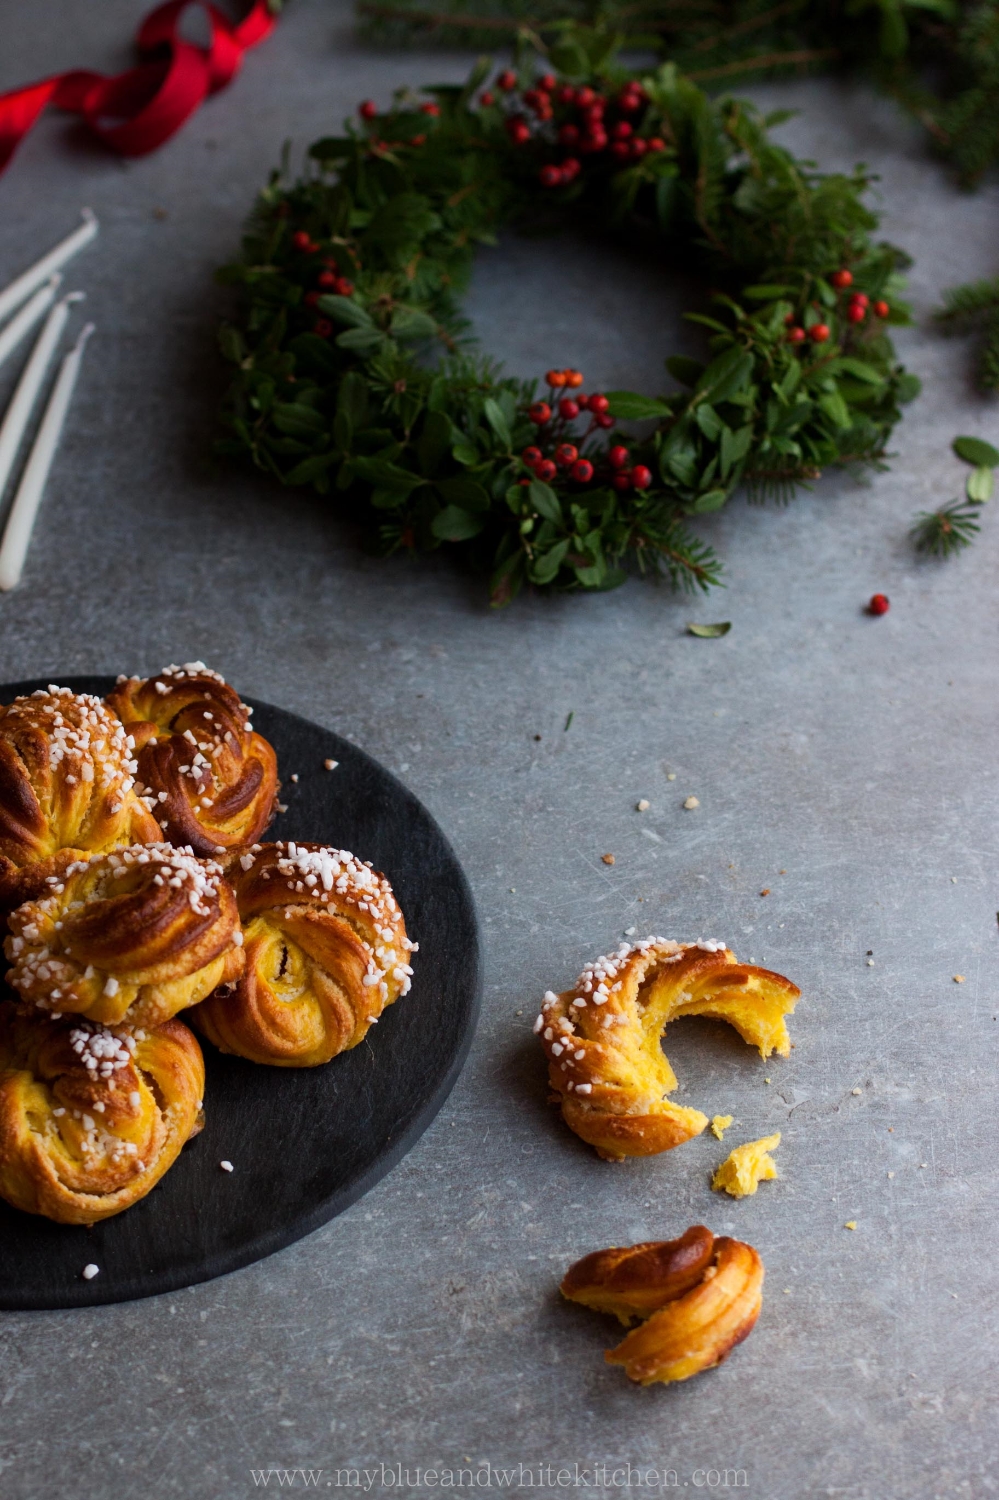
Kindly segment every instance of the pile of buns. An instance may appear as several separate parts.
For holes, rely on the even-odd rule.
[[[300,1068],[322,1064],[358,1043],[383,1010],[410,989],[412,944],[388,880],[349,852],[315,843],[260,843],[278,808],[278,766],[273,746],[252,728],[251,712],[221,676],[198,662],[169,667],[149,679],[122,678],[106,700],[53,685],[0,708],[0,918],[8,993],[0,999],[0,1195],[16,1208],[71,1224],[92,1224],[130,1206],[149,1192],[204,1123],[204,1060],[194,1029],[222,1050],[261,1064]]]

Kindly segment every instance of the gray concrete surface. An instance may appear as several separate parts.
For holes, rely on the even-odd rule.
[[[722,1489],[708,1471],[745,1469],[745,1492],[765,1500],[826,1496],[905,1500],[996,1494],[996,989],[996,578],[999,520],[988,507],[974,551],[944,566],[916,561],[905,536],[913,512],[957,494],[964,470],[948,452],[955,431],[999,435],[995,407],[970,393],[963,350],[922,325],[899,340],[926,389],[899,432],[893,470],[866,487],[835,476],[783,513],[735,504],[706,529],[726,557],[728,590],[694,603],[638,581],[605,598],[525,599],[499,618],[485,610],[478,587],[441,566],[371,563],[327,517],[324,505],[206,465],[218,373],[210,350],[221,296],[210,281],[285,136],[301,147],[368,94],[384,102],[395,84],[461,75],[462,58],[372,54],[352,41],[347,3],[298,0],[240,78],[158,156],[126,164],[97,151],[55,115],[35,132],[0,185],[0,281],[67,230],[84,201],[101,213],[102,239],[72,270],[98,326],[19,592],[0,600],[0,676],[148,669],[201,654],[245,690],[335,726],[406,777],[453,838],[479,900],[488,963],[484,1015],[469,1065],[441,1117],[399,1169],[343,1218],[264,1264],[170,1297],[93,1311],[7,1316],[0,1320],[0,1492],[10,1500],[250,1496],[260,1469],[321,1469],[320,1490],[355,1465],[370,1493],[435,1493],[415,1470],[528,1465],[496,1491],[555,1493],[604,1494],[654,1465],[690,1491]],[[632,927],[682,938],[718,935],[801,983],[791,1059],[763,1064],[724,1028],[686,1021],[667,1040],[685,1103],[737,1116],[730,1141],[781,1130],[780,1177],[740,1204],[711,1195],[708,1174],[726,1152],[710,1135],[649,1163],[608,1166],[575,1141],[552,1113],[530,1027],[537,999]],[[757,1331],[721,1370],[677,1388],[634,1389],[601,1359],[615,1329],[602,1317],[560,1304],[556,1285],[569,1260],[600,1245],[673,1235],[697,1220],[755,1243],[769,1270]],[[677,300],[622,258],[589,247],[506,245],[483,256],[468,306],[486,344],[524,374],[572,360],[594,384],[656,388],[661,357],[678,343]],[[864,158],[879,170],[886,232],[916,253],[913,298],[925,315],[942,285],[995,271],[997,189],[962,197],[890,107],[847,87],[796,84],[754,92],[802,107],[784,138],[829,166]],[[2,0],[0,88],[70,65],[121,66],[143,3]],[[733,620],[723,641],[685,637],[687,620]],[[892,596],[891,614],[872,621],[861,608],[875,588]]]

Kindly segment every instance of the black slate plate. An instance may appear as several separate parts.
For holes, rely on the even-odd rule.
[[[91,1229],[58,1225],[0,1204],[0,1309],[48,1309],[118,1302],[165,1292],[232,1271],[296,1241],[347,1208],[392,1169],[432,1121],[457,1079],[471,1043],[479,1006],[480,980],[478,936],[472,895],[458,861],[434,819],[412,794],[372,758],[332,732],[278,708],[251,700],[255,725],[276,747],[287,812],[279,816],[266,837],[317,840],[350,849],[390,877],[411,935],[420,945],[411,993],[388,1009],[360,1045],[321,1068],[272,1069],[222,1055],[206,1042],[206,1127],[144,1201]],[[64,686],[104,696],[114,683],[111,678],[58,678]],[[46,684],[34,681],[0,686],[0,703]],[[85,1282],[80,1273],[87,1262],[99,1264],[100,1275]],[[323,769],[326,757],[340,761],[334,773]],[[231,1175],[219,1169],[222,1158],[234,1162]]]

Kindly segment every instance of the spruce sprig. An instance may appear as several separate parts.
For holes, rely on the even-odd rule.
[[[980,529],[976,510],[966,502],[956,501],[935,511],[919,513],[911,532],[917,550],[942,558],[946,558],[970,545]]]
[[[310,485],[365,527],[379,552],[452,549],[489,574],[492,601],[504,605],[524,587],[606,591],[634,570],[663,575],[675,586],[704,590],[719,581],[719,561],[690,523],[724,506],[738,487],[786,498],[832,464],[882,467],[888,436],[919,383],[897,364],[887,326],[909,320],[900,295],[906,255],[873,238],[878,220],[864,202],[865,173],[822,175],[771,141],[768,122],[744,103],[714,100],[670,63],[636,81],[600,30],[563,30],[574,60],[570,78],[537,78],[532,65],[492,82],[487,61],[463,85],[399,92],[387,113],[364,108],[361,120],[314,144],[300,178],[277,172],[259,197],[239,259],[219,274],[239,295],[239,316],[221,330],[221,350],[233,368],[222,451],[250,461],[288,486]],[[459,303],[478,244],[519,223],[583,226],[600,221],[703,275],[714,289],[708,303],[689,315],[705,332],[705,358],[667,360],[676,388],[659,396],[611,391],[577,415],[549,376],[549,391],[507,376],[471,350]],[[558,142],[565,125],[578,131],[581,150]],[[593,124],[592,99],[604,100],[601,120]]]

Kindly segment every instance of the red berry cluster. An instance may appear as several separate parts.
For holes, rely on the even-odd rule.
[[[304,304],[314,310],[323,294],[334,294],[347,297],[351,296],[355,289],[353,282],[340,274],[337,261],[331,255],[323,258],[322,267],[316,277],[317,287],[305,293]],[[308,254],[318,253],[321,248],[305,231],[298,231],[293,236],[293,243],[296,249]],[[313,326],[313,332],[324,339],[330,337],[333,331],[333,325],[328,319],[320,318]]]
[[[596,470],[592,460],[580,456],[578,445],[566,440],[566,427],[587,410],[590,414],[589,426],[580,441],[584,442],[595,430],[613,428],[615,421],[608,413],[609,401],[604,394],[585,395],[580,389],[584,379],[581,372],[572,369],[548,370],[545,378],[549,389],[549,399],[534,402],[528,410],[529,419],[539,428],[539,440],[543,438],[552,450],[552,456],[548,458],[539,446],[530,445],[521,454],[522,463],[540,480],[549,484],[561,470],[577,483],[586,484],[593,480]],[[652,472],[642,464],[632,467],[629,451],[622,446],[614,446],[607,455],[611,484],[619,491],[648,489],[652,482]],[[558,396],[563,389],[574,393],[570,396]]]
[[[525,146],[534,136],[529,116],[540,126],[554,121],[558,109],[562,118],[557,125],[557,140],[567,153],[560,163],[542,165],[537,176],[544,187],[551,188],[570,184],[582,171],[580,156],[608,152],[621,164],[640,160],[648,152],[665,151],[665,141],[660,137],[639,135],[630,116],[639,115],[647,99],[639,82],[629,81],[611,101],[590,87],[558,86],[556,77],[548,72],[521,93],[506,116],[506,130],[513,145]],[[497,76],[497,87],[510,97],[518,88],[517,75],[508,69]],[[483,105],[495,103],[492,93],[481,95]]]
[[[886,319],[890,313],[890,305],[884,300],[875,300],[872,305],[867,294],[860,291],[851,292],[843,315],[850,324],[859,324],[864,322],[870,310],[877,318]],[[807,329],[795,322],[795,317],[792,312],[785,319],[788,329],[787,340],[793,344],[803,344],[808,338],[817,344],[827,342],[831,335],[831,330],[825,322],[817,322]],[[853,285],[854,276],[848,268],[842,268],[831,273],[828,279],[831,285],[844,293]]]

